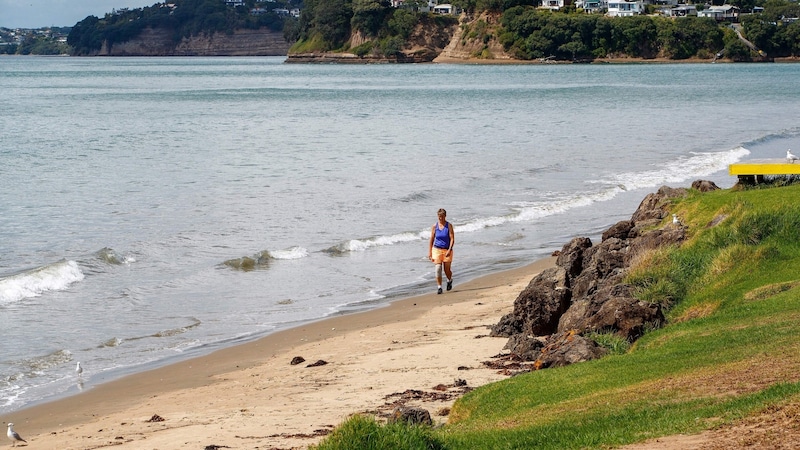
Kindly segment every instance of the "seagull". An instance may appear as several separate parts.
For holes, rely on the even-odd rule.
[[[80,377],[82,375],[83,369],[80,362],[77,362],[76,368],[75,370],[77,374]]]
[[[13,430],[13,423],[8,423],[8,429],[7,434],[8,438],[12,441],[12,446],[15,446],[18,441],[19,441],[27,443],[18,433]]]
[[[676,214],[672,214],[672,223],[676,225],[680,225],[680,222]]]
[[[792,153],[790,149],[787,149],[786,158],[788,162],[793,163],[800,158]]]

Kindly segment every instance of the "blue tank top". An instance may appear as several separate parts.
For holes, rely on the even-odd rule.
[[[435,230],[434,243],[434,247],[444,249],[449,249],[450,245],[450,241],[449,222],[446,221],[443,229],[439,229],[439,225],[437,222],[434,226]]]

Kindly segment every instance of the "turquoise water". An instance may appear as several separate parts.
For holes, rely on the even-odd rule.
[[[280,58],[12,58],[0,58],[0,264],[0,412],[13,411],[31,403],[88,388],[103,380],[206,352],[321,317],[376,307],[393,299],[434,290],[432,265],[426,260],[428,231],[442,206],[456,227],[455,283],[498,270],[520,266],[552,253],[575,235],[596,238],[608,226],[631,215],[643,197],[662,185],[685,186],[702,177],[727,188],[736,181],[727,175],[727,165],[740,159],[782,157],[790,146],[800,150],[800,72],[792,65],[769,64],[547,65],[288,65]],[[73,371],[76,360],[86,368],[79,385]],[[242,257],[252,260],[252,270],[241,269]]]

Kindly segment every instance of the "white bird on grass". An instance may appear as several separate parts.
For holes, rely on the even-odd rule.
[[[792,153],[790,149],[787,149],[786,158],[788,162],[793,163],[800,158]]]
[[[7,434],[8,438],[12,441],[12,446],[15,446],[17,442],[23,442],[27,443],[17,432],[13,430],[13,423],[8,423],[8,429]]]
[[[672,223],[676,225],[680,225],[681,224],[679,219],[678,218],[676,214],[672,214]]]

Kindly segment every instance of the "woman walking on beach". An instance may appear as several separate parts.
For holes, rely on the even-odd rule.
[[[435,265],[436,280],[438,287],[437,294],[442,294],[442,268],[447,278],[447,283],[446,288],[449,292],[452,288],[452,276],[451,265],[453,256],[454,234],[454,229],[452,224],[446,221],[446,213],[445,209],[439,209],[437,214],[438,216],[438,222],[432,226],[429,244],[429,253],[428,257]]]

